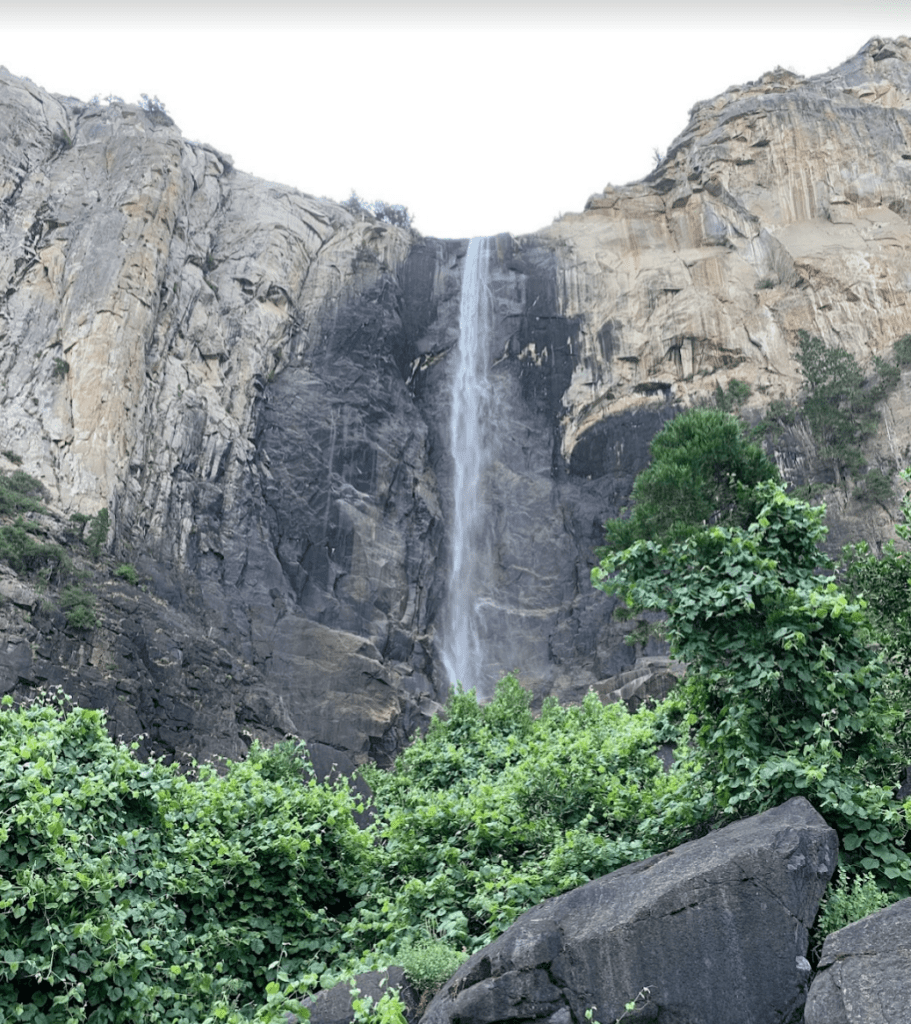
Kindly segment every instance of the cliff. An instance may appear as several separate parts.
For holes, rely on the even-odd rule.
[[[7,573],[0,617],[0,691],[18,693],[59,683],[82,704],[108,707],[116,730],[170,756],[240,756],[251,739],[298,735],[352,756],[387,761],[439,705],[448,688],[439,659],[450,546],[452,460],[446,427],[466,241],[429,239],[241,172],[217,149],[185,140],[167,115],[127,105],[94,106],[60,97],[0,70],[0,443],[47,487],[55,514],[43,528],[66,543],[65,518],[109,508],[114,523],[106,559],[90,572],[102,624],[90,631],[67,628],[48,595]],[[604,519],[620,512],[661,423],[737,378],[753,388],[743,414],[757,420],[772,401],[799,393],[794,337],[801,328],[847,348],[865,367],[911,330],[908,304],[911,233],[911,41],[873,39],[841,68],[807,79],[779,70],[699,105],[658,168],[641,183],[607,188],[536,236],[496,238],[494,366],[499,411],[489,512],[494,531],[488,621],[489,678],[514,667],[536,692],[573,700],[592,684],[606,690],[654,649],[624,647],[606,601],[587,579]],[[908,373],[887,401],[866,461],[893,477],[911,452]],[[828,493],[835,541],[890,536],[889,507],[860,504],[842,487]],[[811,439],[798,430],[782,435],[775,454],[793,480],[816,477]],[[107,574],[119,561],[135,565],[145,588],[131,588]]]

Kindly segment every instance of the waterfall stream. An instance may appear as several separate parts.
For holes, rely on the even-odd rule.
[[[489,373],[493,312],[489,281],[492,239],[476,237],[470,241],[464,266],[459,317],[459,334],[450,419],[450,443],[454,466],[454,504],[446,626],[442,647],[443,662],[452,688],[476,689],[481,697],[485,687],[482,606],[491,576],[492,551],[488,525],[487,476],[492,458],[494,401]]]

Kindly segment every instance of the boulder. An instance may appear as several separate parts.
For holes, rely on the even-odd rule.
[[[836,862],[837,836],[805,799],[797,797],[774,809],[733,824],[664,853],[621,869],[527,911],[497,940],[467,960],[429,1005],[421,1024],[547,1021],[551,1024],[582,1024],[591,1008],[596,1020],[611,1022],[624,1015],[626,1004],[648,990],[628,1019],[651,1019],[663,1024],[786,1024],[798,1018],[806,996],[808,931]]]
[[[804,1024],[906,1024],[911,1018],[911,898],[903,900],[829,935],[825,940],[817,973],[812,983],[804,1014]]]

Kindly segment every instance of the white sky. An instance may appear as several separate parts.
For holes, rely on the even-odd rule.
[[[809,76],[841,63],[873,36],[911,35],[911,15],[863,13],[861,3],[764,0],[735,15],[741,4],[658,0],[549,3],[466,0],[459,5],[355,0],[226,4],[163,0],[132,10],[125,4],[48,1],[2,12],[0,64],[53,92],[84,98],[112,93],[134,103],[141,93],[159,96],[187,138],[208,142],[232,156],[238,168],[313,194],[342,200],[354,189],[363,197],[408,205],[417,230],[441,237],[533,232],[561,213],[582,209],[588,196],[606,186],[635,180],[650,172],[655,147],[663,151],[685,126],[690,106],[780,65]]]

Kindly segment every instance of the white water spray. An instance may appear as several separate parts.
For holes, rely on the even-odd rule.
[[[484,652],[481,608],[492,559],[488,522],[485,479],[491,460],[494,403],[489,371],[493,313],[489,282],[491,239],[477,237],[469,242],[462,283],[456,368],[454,376],[449,440],[454,463],[454,509],[451,540],[452,549],[446,627],[442,648],[443,660],[452,688],[477,689],[480,696],[484,686]]]

